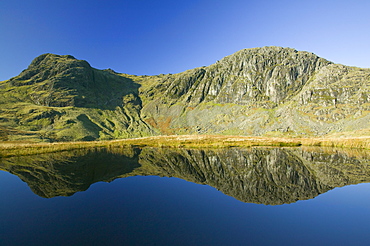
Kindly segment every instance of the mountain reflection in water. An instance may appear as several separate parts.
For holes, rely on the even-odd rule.
[[[243,149],[238,148],[220,149],[207,149],[137,148],[90,149],[57,153],[51,153],[32,156],[23,156],[1,159],[0,169],[14,174],[27,183],[34,193],[42,197],[49,198],[57,196],[70,196],[77,192],[87,190],[91,184],[100,181],[110,182],[115,179],[138,175],[145,176],[151,175],[180,178],[192,182],[211,186],[230,196],[247,203],[259,203],[273,205],[291,203],[301,200],[311,199],[336,187],[365,182],[370,182],[370,152],[359,150],[346,150],[315,148],[258,148]]]

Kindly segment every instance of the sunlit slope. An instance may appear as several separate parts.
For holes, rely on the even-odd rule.
[[[25,139],[29,138],[36,139],[63,140],[86,140],[120,138],[149,135],[154,132],[140,119],[141,101],[138,95],[138,85],[130,79],[116,74],[110,70],[103,71],[92,68],[86,61],[77,60],[71,56],[62,56],[50,54],[46,54],[36,58],[26,70],[16,77],[1,83],[0,113],[1,117],[1,126],[3,130],[3,139]]]
[[[370,123],[370,70],[335,64],[308,52],[303,52],[288,48],[274,47],[265,47],[242,50],[224,58],[209,66],[197,68],[180,73],[152,76],[137,76],[117,73],[111,70],[98,70],[93,68],[85,61],[78,60],[71,56],[64,56],[45,54],[38,57],[18,76],[0,83],[0,136],[2,140],[40,140],[55,141],[92,140],[137,137],[164,134],[230,134],[276,136],[322,136],[328,134],[335,136],[346,135],[369,135]]]
[[[237,134],[247,135],[302,136],[324,135],[329,133],[346,132],[363,129],[369,129],[370,89],[370,70],[334,64],[308,52],[300,52],[293,49],[274,47],[259,48],[243,50],[225,58],[208,67],[198,68],[174,75],[165,75],[155,83],[151,82],[152,78],[146,78],[143,83],[150,84],[141,94],[142,100],[146,102],[142,111],[143,116],[147,122],[164,133]]]

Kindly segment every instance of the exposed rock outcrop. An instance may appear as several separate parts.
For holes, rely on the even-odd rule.
[[[36,58],[27,69],[18,76],[0,84],[0,129],[6,129],[7,134],[2,134],[2,139],[14,140],[23,139],[38,139],[52,141],[90,140],[135,137],[163,134],[229,134],[279,136],[315,136],[360,130],[364,133],[370,132],[370,69],[365,69],[335,64],[308,52],[298,51],[290,48],[274,47],[263,47],[242,50],[224,58],[209,66],[197,68],[177,74],[150,76],[137,76],[117,73],[112,70],[98,70],[93,68],[85,61],[78,60],[71,56],[63,56],[46,54]]]

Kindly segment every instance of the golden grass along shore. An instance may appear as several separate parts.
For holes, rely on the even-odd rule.
[[[96,147],[106,147],[110,148],[121,147],[162,147],[185,148],[214,148],[237,147],[268,146],[315,146],[332,147],[353,148],[370,149],[370,137],[331,138],[280,138],[258,137],[235,136],[213,135],[171,135],[169,136],[159,136],[138,138],[117,140],[101,141],[75,142],[36,143],[8,142],[0,142],[0,157],[7,157],[21,155],[29,155],[54,152]]]

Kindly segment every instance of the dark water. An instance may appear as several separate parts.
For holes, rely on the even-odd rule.
[[[370,153],[365,151],[347,151],[333,149],[269,148],[207,150],[163,149],[146,148],[142,149],[98,149],[2,159],[0,165],[0,190],[0,245],[368,245],[370,240],[370,184]]]

